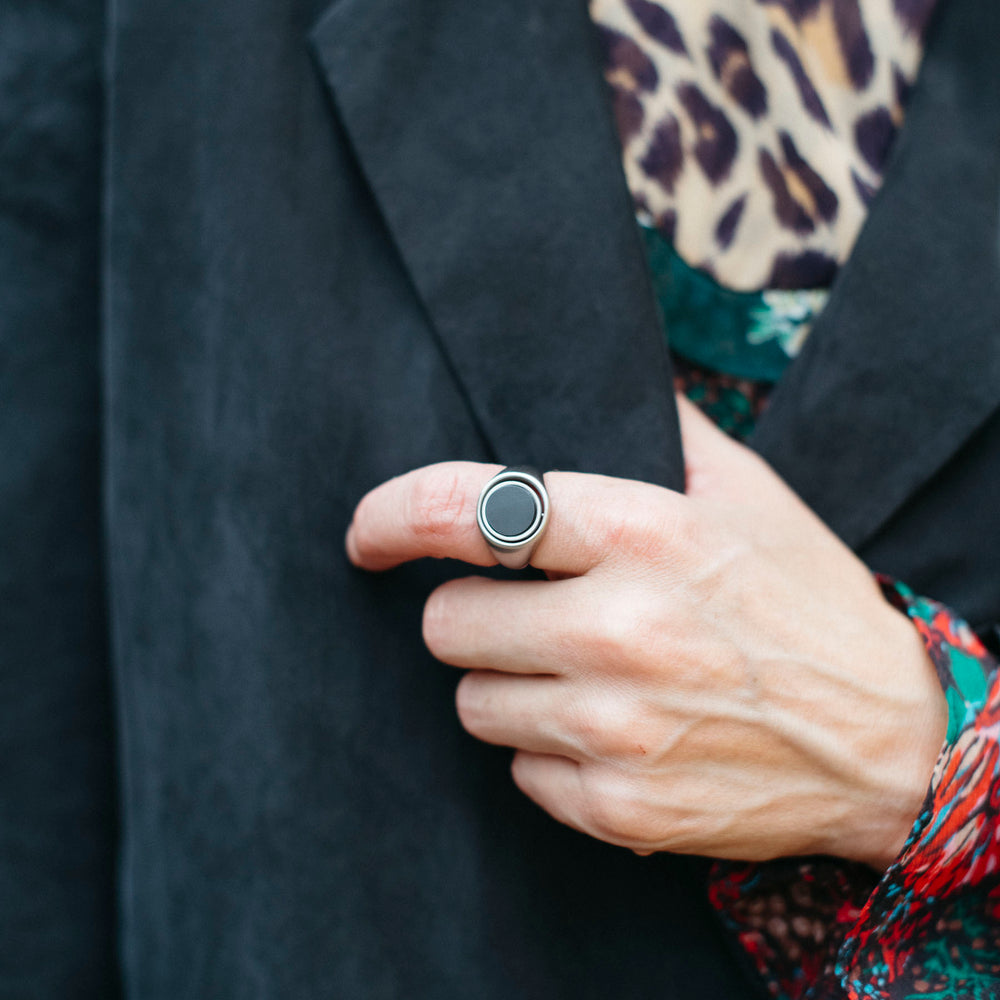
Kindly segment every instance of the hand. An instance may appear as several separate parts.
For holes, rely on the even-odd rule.
[[[752,860],[824,852],[884,867],[898,854],[921,805],[947,727],[947,707],[916,629],[884,600],[870,573],[757,455],[723,435],[686,399],[679,399],[687,479],[686,495],[638,482],[575,473],[546,474],[553,514],[531,562],[549,575],[549,581],[497,581],[474,577],[451,581],[430,594],[424,613],[424,639],[437,659],[470,670],[457,687],[457,707],[463,726],[479,739],[516,748],[512,774],[517,785],[552,816],[583,832],[642,853],[663,850]],[[378,571],[423,556],[449,557],[480,566],[496,563],[476,528],[475,508],[480,488],[499,468],[469,463],[442,463],[387,481],[361,500],[347,538],[348,555],[357,566]]]

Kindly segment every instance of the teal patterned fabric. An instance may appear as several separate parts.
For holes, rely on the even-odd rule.
[[[750,380],[776,383],[801,347],[828,298],[827,289],[741,292],[724,288],[706,272],[691,267],[680,257],[666,238],[656,229],[640,224],[649,263],[653,286],[671,349],[689,362],[712,371]]]

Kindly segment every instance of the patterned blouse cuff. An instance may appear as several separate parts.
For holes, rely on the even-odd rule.
[[[986,704],[989,688],[998,666],[968,624],[943,605],[916,595],[909,587],[883,574],[876,574],[877,579],[887,600],[910,618],[920,633],[937,672],[938,678],[948,702],[949,720],[946,743],[953,744]]]
[[[1000,680],[997,663],[966,623],[940,604],[918,596],[903,584],[881,575],[877,578],[888,601],[911,619],[925,642],[949,704],[949,728],[923,807],[902,852],[881,878],[865,866],[832,858],[782,859],[764,864],[716,863],[710,886],[710,898],[775,997],[940,998],[982,998],[1000,995],[1000,740]]]
[[[918,596],[904,585],[881,575],[878,579],[888,600],[911,619],[924,640],[949,704],[949,730],[921,812],[902,851],[869,898],[839,953],[836,971],[851,996],[977,998],[997,995],[1000,979],[997,948],[1000,944],[998,880],[1000,873],[1000,680],[997,663],[967,623],[941,604]]]

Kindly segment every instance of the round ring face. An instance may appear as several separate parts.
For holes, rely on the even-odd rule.
[[[547,520],[549,503],[548,496],[540,476],[521,469],[507,469],[491,479],[481,492],[477,506],[477,521],[482,534],[490,547],[503,553],[524,550],[539,538]]]
[[[482,504],[482,516],[491,537],[512,544],[520,543],[535,533],[542,516],[542,505],[539,497],[533,490],[521,482],[509,480],[494,485],[488,490]]]

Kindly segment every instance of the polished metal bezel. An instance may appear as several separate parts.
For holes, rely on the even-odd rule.
[[[532,551],[544,532],[548,519],[550,506],[549,497],[541,475],[534,470],[526,467],[508,467],[489,480],[482,489],[477,505],[477,521],[479,529],[487,543],[501,564],[510,568],[524,568],[530,560]],[[498,488],[509,482],[515,482],[527,488],[536,501],[535,517],[527,530],[515,536],[502,535],[495,531],[488,522],[485,515],[485,509],[489,499]]]

